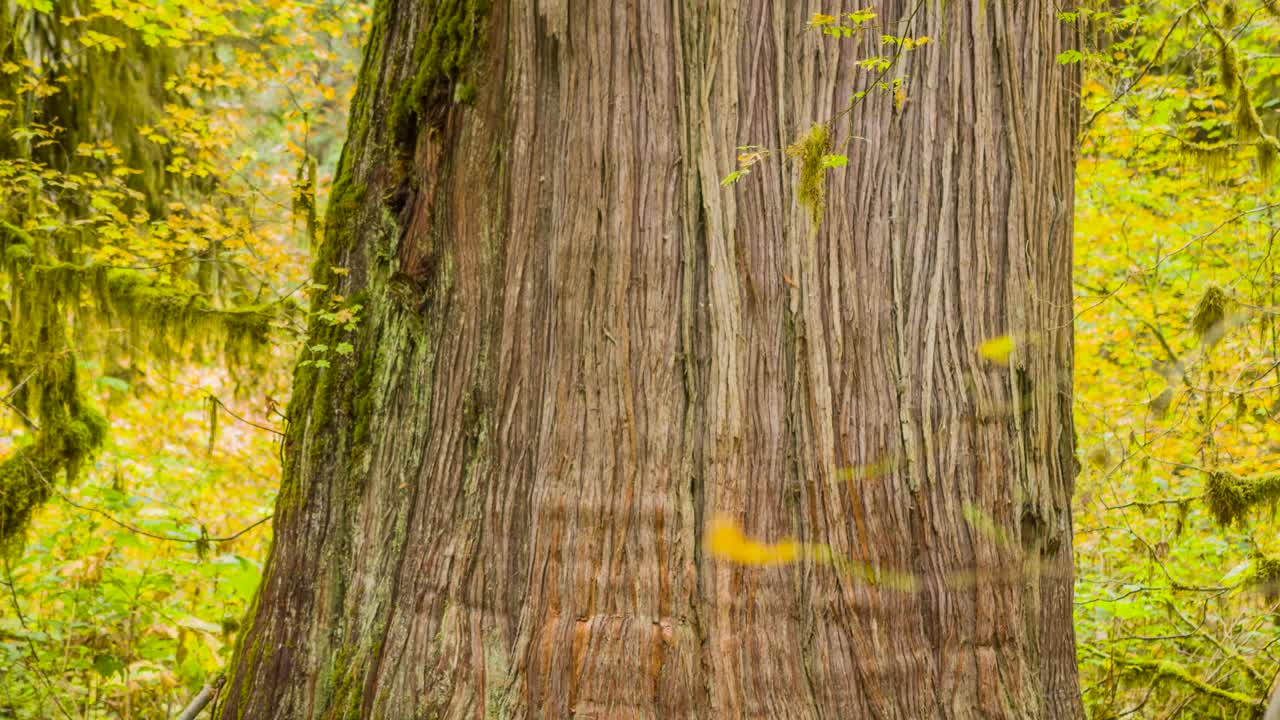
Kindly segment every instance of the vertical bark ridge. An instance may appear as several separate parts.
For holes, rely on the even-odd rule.
[[[934,41],[905,60],[906,102],[875,92],[832,128],[837,141],[853,136],[849,166],[829,175],[828,206],[817,229],[795,197],[796,168],[767,161],[731,190],[719,186],[744,141],[779,149],[844,108],[850,93],[874,78],[855,61],[882,52],[878,32],[839,42],[804,30],[816,6],[794,3],[381,0],[353,114],[352,131],[318,276],[365,307],[353,357],[326,369],[299,368],[275,546],[219,717],[282,718],[1067,718],[1079,716],[1071,628],[1070,219],[1075,108],[1073,72],[1052,60],[1073,38],[1049,3],[890,1],[876,7],[889,28]],[[811,561],[758,569],[717,563],[700,550],[708,514],[728,513],[752,535],[825,544],[856,571]],[[421,70],[438,38],[466,38],[481,33],[468,66],[439,77]],[[974,353],[981,341],[1007,333],[1018,339],[1009,367],[990,364]],[[422,107],[398,116],[408,86]],[[412,118],[407,140],[394,118]]]

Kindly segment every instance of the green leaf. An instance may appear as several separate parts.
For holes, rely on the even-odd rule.
[[[1059,54],[1056,59],[1059,64],[1072,64],[1077,63],[1083,60],[1084,56],[1079,50],[1068,50]]]
[[[121,672],[125,669],[125,664],[118,658],[113,655],[107,654],[97,654],[92,661],[92,668],[102,677],[107,678]]]
[[[116,377],[110,376],[102,376],[95,379],[95,384],[120,392],[127,392],[131,385],[126,381]]]

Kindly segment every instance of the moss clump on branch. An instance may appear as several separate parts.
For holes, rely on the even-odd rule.
[[[1269,603],[1273,603],[1280,598],[1280,559],[1272,558],[1259,554],[1254,557],[1254,567],[1250,577],[1250,585],[1262,591]]]
[[[1222,326],[1227,316],[1229,300],[1225,293],[1218,286],[1210,286],[1197,304],[1190,327],[1204,345],[1211,345],[1222,336]]]
[[[821,224],[826,205],[826,169],[823,164],[823,159],[830,150],[831,145],[829,128],[826,124],[818,123],[813,126],[802,136],[786,149],[786,154],[800,163],[800,177],[797,189],[798,203],[808,211],[811,228],[815,233]]]
[[[40,476],[40,453],[36,445],[21,449],[0,464],[0,550],[5,549],[26,524],[34,507],[40,505],[47,499],[49,492]],[[55,468],[47,468],[52,472]]]
[[[1211,174],[1215,174],[1227,169],[1238,148],[1238,143],[1225,141],[1209,143],[1179,140],[1179,151],[1183,158],[1191,161]]]
[[[1205,490],[1205,500],[1212,515],[1221,526],[1228,526],[1243,521],[1252,509],[1262,503],[1273,502],[1280,498],[1280,473],[1265,474],[1251,477],[1242,477],[1227,471],[1215,471],[1208,474]]]

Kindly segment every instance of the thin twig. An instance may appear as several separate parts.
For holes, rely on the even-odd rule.
[[[1129,94],[1145,77],[1162,55],[1169,39],[1182,20],[1186,18],[1194,8],[1193,6],[1182,11],[1173,21],[1161,39],[1148,62],[1126,87],[1111,98],[1102,106],[1092,113],[1083,125],[1083,131],[1087,132],[1099,116],[1110,108],[1121,99]]]
[[[225,675],[218,674],[213,678],[195,695],[184,709],[176,716],[174,720],[194,720],[216,696],[225,683]]]
[[[57,708],[67,720],[72,720],[72,716],[62,704],[57,692],[51,681],[40,666],[40,660],[38,652],[30,636],[28,627],[16,591],[12,576],[11,567],[7,555],[4,556],[5,576],[4,582],[9,592],[16,618],[24,631],[24,639],[34,662],[29,665],[39,677],[47,688]]]
[[[59,490],[46,478],[41,470],[27,457],[27,462],[36,475],[51,493],[55,495],[74,508],[100,515],[109,521],[131,532],[156,540],[189,544],[201,542],[223,543],[235,540],[273,518],[273,514],[269,514],[257,520],[231,535],[224,537],[212,537],[205,535],[195,537],[185,536],[176,536],[153,533],[120,520],[102,509],[77,503]]]
[[[279,436],[283,437],[284,433],[278,429],[262,425],[247,419],[235,413],[228,407],[220,399],[210,393],[208,396],[209,401],[213,402],[234,419],[258,429],[273,433]]]

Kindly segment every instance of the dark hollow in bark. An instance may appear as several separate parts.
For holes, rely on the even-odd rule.
[[[882,24],[859,39],[835,40],[804,29],[817,5],[778,1],[384,0],[378,5],[316,277],[331,288],[322,301],[362,306],[354,333],[316,321],[311,344],[352,341],[355,352],[297,370],[273,552],[219,710],[220,718],[1080,718],[1072,631],[1072,187],[1078,75],[1054,59],[1075,37],[1049,2],[894,0],[877,4]],[[797,199],[798,164],[777,155],[733,188],[720,187],[744,141],[780,149],[844,108],[852,93],[875,78],[855,61],[881,53],[880,32],[933,38],[904,61],[906,104],[877,92],[831,127],[837,142],[853,135],[848,166],[830,173],[819,231]],[[751,536],[822,544],[866,574],[811,561],[764,568],[719,563],[702,551],[703,528],[713,513],[729,513]],[[1014,336],[1009,365],[994,364],[975,351],[986,338]]]

